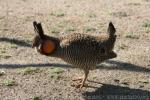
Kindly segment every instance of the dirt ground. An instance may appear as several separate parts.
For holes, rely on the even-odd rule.
[[[94,99],[95,100],[150,100],[150,0],[0,0],[0,100],[90,100]],[[77,76],[81,76],[83,73],[81,70],[74,68],[60,59],[43,56],[35,52],[35,51],[31,46],[32,40],[35,35],[32,24],[34,20],[41,21],[45,31],[48,35],[56,36],[60,36],[64,33],[68,34],[74,32],[91,33],[89,34],[97,33],[95,34],[105,33],[109,22],[112,21],[116,28],[117,39],[115,47],[118,57],[105,62],[97,66],[97,69],[90,72],[87,83],[89,87],[85,87],[81,90],[71,86],[72,82],[71,79]]]

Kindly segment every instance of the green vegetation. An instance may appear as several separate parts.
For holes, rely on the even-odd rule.
[[[87,14],[89,16],[87,17],[93,18],[97,17],[95,13],[92,12]]]
[[[59,11],[59,12],[49,14],[52,16],[60,17],[64,17],[66,15],[63,11]]]
[[[50,70],[50,78],[55,79],[53,80],[58,80],[60,78],[60,74],[64,72],[64,69],[60,68],[53,68],[51,69]]]
[[[5,80],[3,83],[3,85],[8,86],[12,86],[16,85],[15,81],[13,80]]]
[[[126,33],[125,36],[127,38],[134,39],[138,39],[140,38],[136,35],[134,35],[131,31],[130,33]]]
[[[57,26],[60,28],[66,27],[65,26],[67,23],[64,21],[62,22],[60,22]]]
[[[92,11],[87,12],[85,14],[85,12],[80,14],[80,15],[78,16],[83,17],[96,18],[98,16]]]
[[[51,33],[60,33],[60,30],[59,29],[55,27],[56,28],[52,28],[51,30]]]
[[[94,76],[93,79],[96,79],[97,77],[98,76]]]
[[[118,12],[115,12],[110,14],[116,17],[127,17],[129,15],[125,12],[120,12],[122,11]]]
[[[60,75],[56,74],[51,74],[50,77],[51,79],[56,80],[60,79]]]
[[[19,47],[15,44],[11,44],[11,48],[17,49]]]
[[[87,32],[95,32],[96,30],[96,28],[90,27],[86,27],[85,30]]]
[[[8,59],[13,56],[9,55],[3,55],[5,56],[1,56],[5,59]]]
[[[65,69],[61,68],[57,67],[59,68],[54,68],[50,69],[50,73],[53,74],[59,74],[64,72],[64,70]]]
[[[150,28],[148,28],[146,29],[145,30],[146,33],[150,33]]]
[[[41,97],[33,96],[31,100],[42,100],[42,98]]]
[[[1,50],[0,52],[2,53],[6,53],[6,50]]]
[[[0,48],[0,59],[7,59],[11,57],[13,57],[7,53],[7,49],[6,48],[8,47],[2,47],[4,48]]]
[[[71,26],[72,24],[72,22],[68,20],[63,20],[56,24],[57,27],[62,28],[66,27],[67,26]]]
[[[76,29],[74,27],[70,26],[68,27],[67,27],[66,31],[70,31],[69,32],[77,30]]]
[[[38,68],[32,67],[28,67],[26,68],[20,71],[22,72],[19,72],[24,74],[24,75],[36,73],[40,72],[40,69]]]
[[[63,13],[59,13],[55,15],[58,17],[62,17],[66,15],[62,12]]]
[[[142,27],[149,28],[150,28],[150,20],[147,20],[143,22]]]
[[[7,59],[13,56],[10,56],[12,55],[7,54],[6,50],[2,49],[4,50],[0,50],[0,59],[3,58],[3,59]]]

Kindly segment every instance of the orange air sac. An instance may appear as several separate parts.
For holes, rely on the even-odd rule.
[[[54,42],[53,42],[49,40],[48,40],[44,42],[42,47],[43,51],[43,52],[49,54],[47,53],[52,53],[54,51],[55,47],[55,46]]]

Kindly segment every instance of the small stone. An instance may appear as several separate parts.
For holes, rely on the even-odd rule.
[[[150,83],[146,80],[140,80],[139,82],[142,83],[147,84]]]
[[[114,78],[114,82],[119,83],[120,81],[121,80],[115,79]]]
[[[140,85],[139,88],[143,88],[144,86],[145,85]]]
[[[130,85],[129,84],[128,82],[122,82],[122,84],[126,85]]]

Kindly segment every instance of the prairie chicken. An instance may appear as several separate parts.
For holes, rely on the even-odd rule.
[[[104,61],[110,59],[115,58],[117,55],[113,50],[116,39],[115,31],[116,33],[116,31],[112,22],[110,22],[108,27],[107,34],[92,35],[77,33],[68,34],[58,38],[46,35],[45,35],[41,25],[41,23],[36,23],[38,22],[34,21],[33,24],[36,34],[36,35],[34,38],[32,46],[36,48],[36,49],[40,54],[52,57],[56,57],[60,58],[69,63],[83,70],[84,72],[84,76],[78,80],[82,81],[77,85],[79,88],[82,88],[88,76],[89,72],[89,70],[91,70],[95,69],[97,64],[99,64]]]

